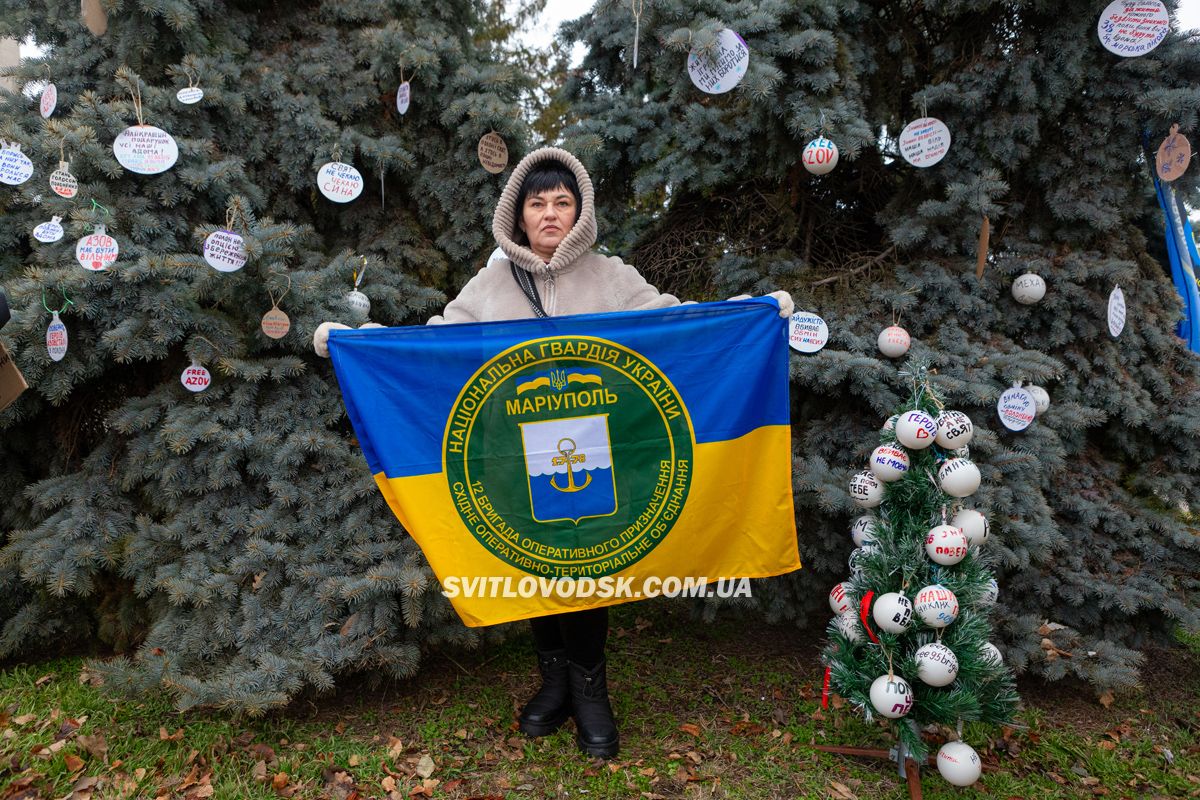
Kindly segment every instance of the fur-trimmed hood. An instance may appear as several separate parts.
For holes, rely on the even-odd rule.
[[[589,175],[580,161],[568,151],[553,147],[543,147],[525,156],[513,170],[497,204],[493,219],[493,235],[498,245],[511,262],[536,275],[551,276],[567,271],[581,256],[590,251],[596,240],[597,232],[593,186]],[[526,245],[517,244],[514,238],[518,231],[517,223],[521,212],[516,207],[517,197],[523,180],[536,164],[549,160],[558,161],[575,174],[582,201],[579,218],[568,234],[559,244],[551,261],[547,264]]]

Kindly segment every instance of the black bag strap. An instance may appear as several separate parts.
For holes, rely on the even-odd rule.
[[[510,267],[515,280],[529,302],[534,313],[537,318],[548,318],[532,276],[525,270],[510,261]]]

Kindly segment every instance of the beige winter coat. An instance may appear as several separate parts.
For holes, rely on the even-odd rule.
[[[506,257],[495,259],[473,277],[439,315],[429,320],[429,324],[498,321],[534,317],[534,312],[511,272],[510,262],[532,274],[546,313],[553,316],[662,308],[679,305],[680,301],[672,295],[661,293],[641,276],[635,268],[614,257],[602,256],[591,251],[597,236],[593,186],[587,171],[573,155],[559,148],[545,147],[530,153],[514,169],[497,204],[493,221],[493,236]],[[522,181],[534,165],[548,159],[559,160],[575,173],[582,199],[580,218],[557,248],[551,262],[545,263],[527,247],[515,242],[521,210],[515,206]]]

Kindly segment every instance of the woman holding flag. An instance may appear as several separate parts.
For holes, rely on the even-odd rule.
[[[592,252],[597,232],[593,187],[587,171],[573,155],[559,148],[545,147],[528,154],[514,169],[496,206],[492,233],[505,258],[493,258],[429,324],[487,322],[528,318],[666,308],[682,302],[650,285],[631,264]],[[530,621],[542,684],[518,715],[519,728],[534,738],[555,732],[571,715],[576,721],[578,747],[589,756],[611,758],[618,753],[619,737],[608,696],[605,651],[609,624],[607,607],[541,616]],[[327,357],[329,329],[349,327],[327,322],[318,327],[313,339],[316,353]],[[778,300],[781,317],[790,317],[794,306],[788,292],[771,293]]]

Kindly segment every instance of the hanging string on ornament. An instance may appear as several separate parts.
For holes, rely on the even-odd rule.
[[[176,95],[178,101],[186,105],[192,105],[199,102],[204,96],[204,90],[197,85],[197,81],[195,75],[187,65],[182,66],[188,78],[188,87],[180,89]]]
[[[160,128],[145,124],[139,80],[130,92],[138,122],[136,126],[130,126],[120,133],[113,142],[112,149],[117,160],[125,169],[139,174],[150,175],[162,173],[174,166],[178,158],[178,145],[170,134]]]
[[[69,342],[67,328],[60,318],[60,314],[64,312],[71,305],[75,305],[63,291],[64,304],[57,310],[51,309],[46,302],[46,292],[43,286],[42,293],[42,301],[44,308],[53,316],[47,329],[45,338],[47,350],[50,358],[56,362],[60,361],[64,358],[67,351]]]
[[[21,151],[21,144],[0,140],[0,183],[15,186],[25,183],[33,174],[33,162]]]
[[[639,45],[640,33],[640,21],[643,9],[643,0],[630,0],[631,9],[635,23],[632,64],[634,71],[638,66]]]
[[[277,298],[268,285],[267,290],[273,307],[263,315],[261,322],[261,328],[264,334],[270,338],[277,340],[286,336],[290,329],[290,320],[287,314],[279,308],[279,304],[290,291],[292,282],[291,276],[284,274],[287,281],[287,287]],[[283,274],[271,269],[271,274]]]
[[[366,257],[362,256],[362,269],[353,273],[354,284],[351,291],[346,295],[345,300],[353,316],[365,320],[369,315],[371,305],[368,297],[359,290],[368,265]]]
[[[50,221],[41,223],[34,228],[32,234],[37,241],[44,243],[52,243],[61,240],[64,234],[64,230],[61,224],[62,216],[53,216]]]
[[[106,226],[102,224],[88,225],[92,232],[77,240],[76,257],[79,264],[90,271],[100,271],[105,269],[115,261],[119,253],[119,246],[114,238],[107,234]],[[93,199],[92,204],[92,209],[101,211],[107,216],[112,216],[108,210]]]

